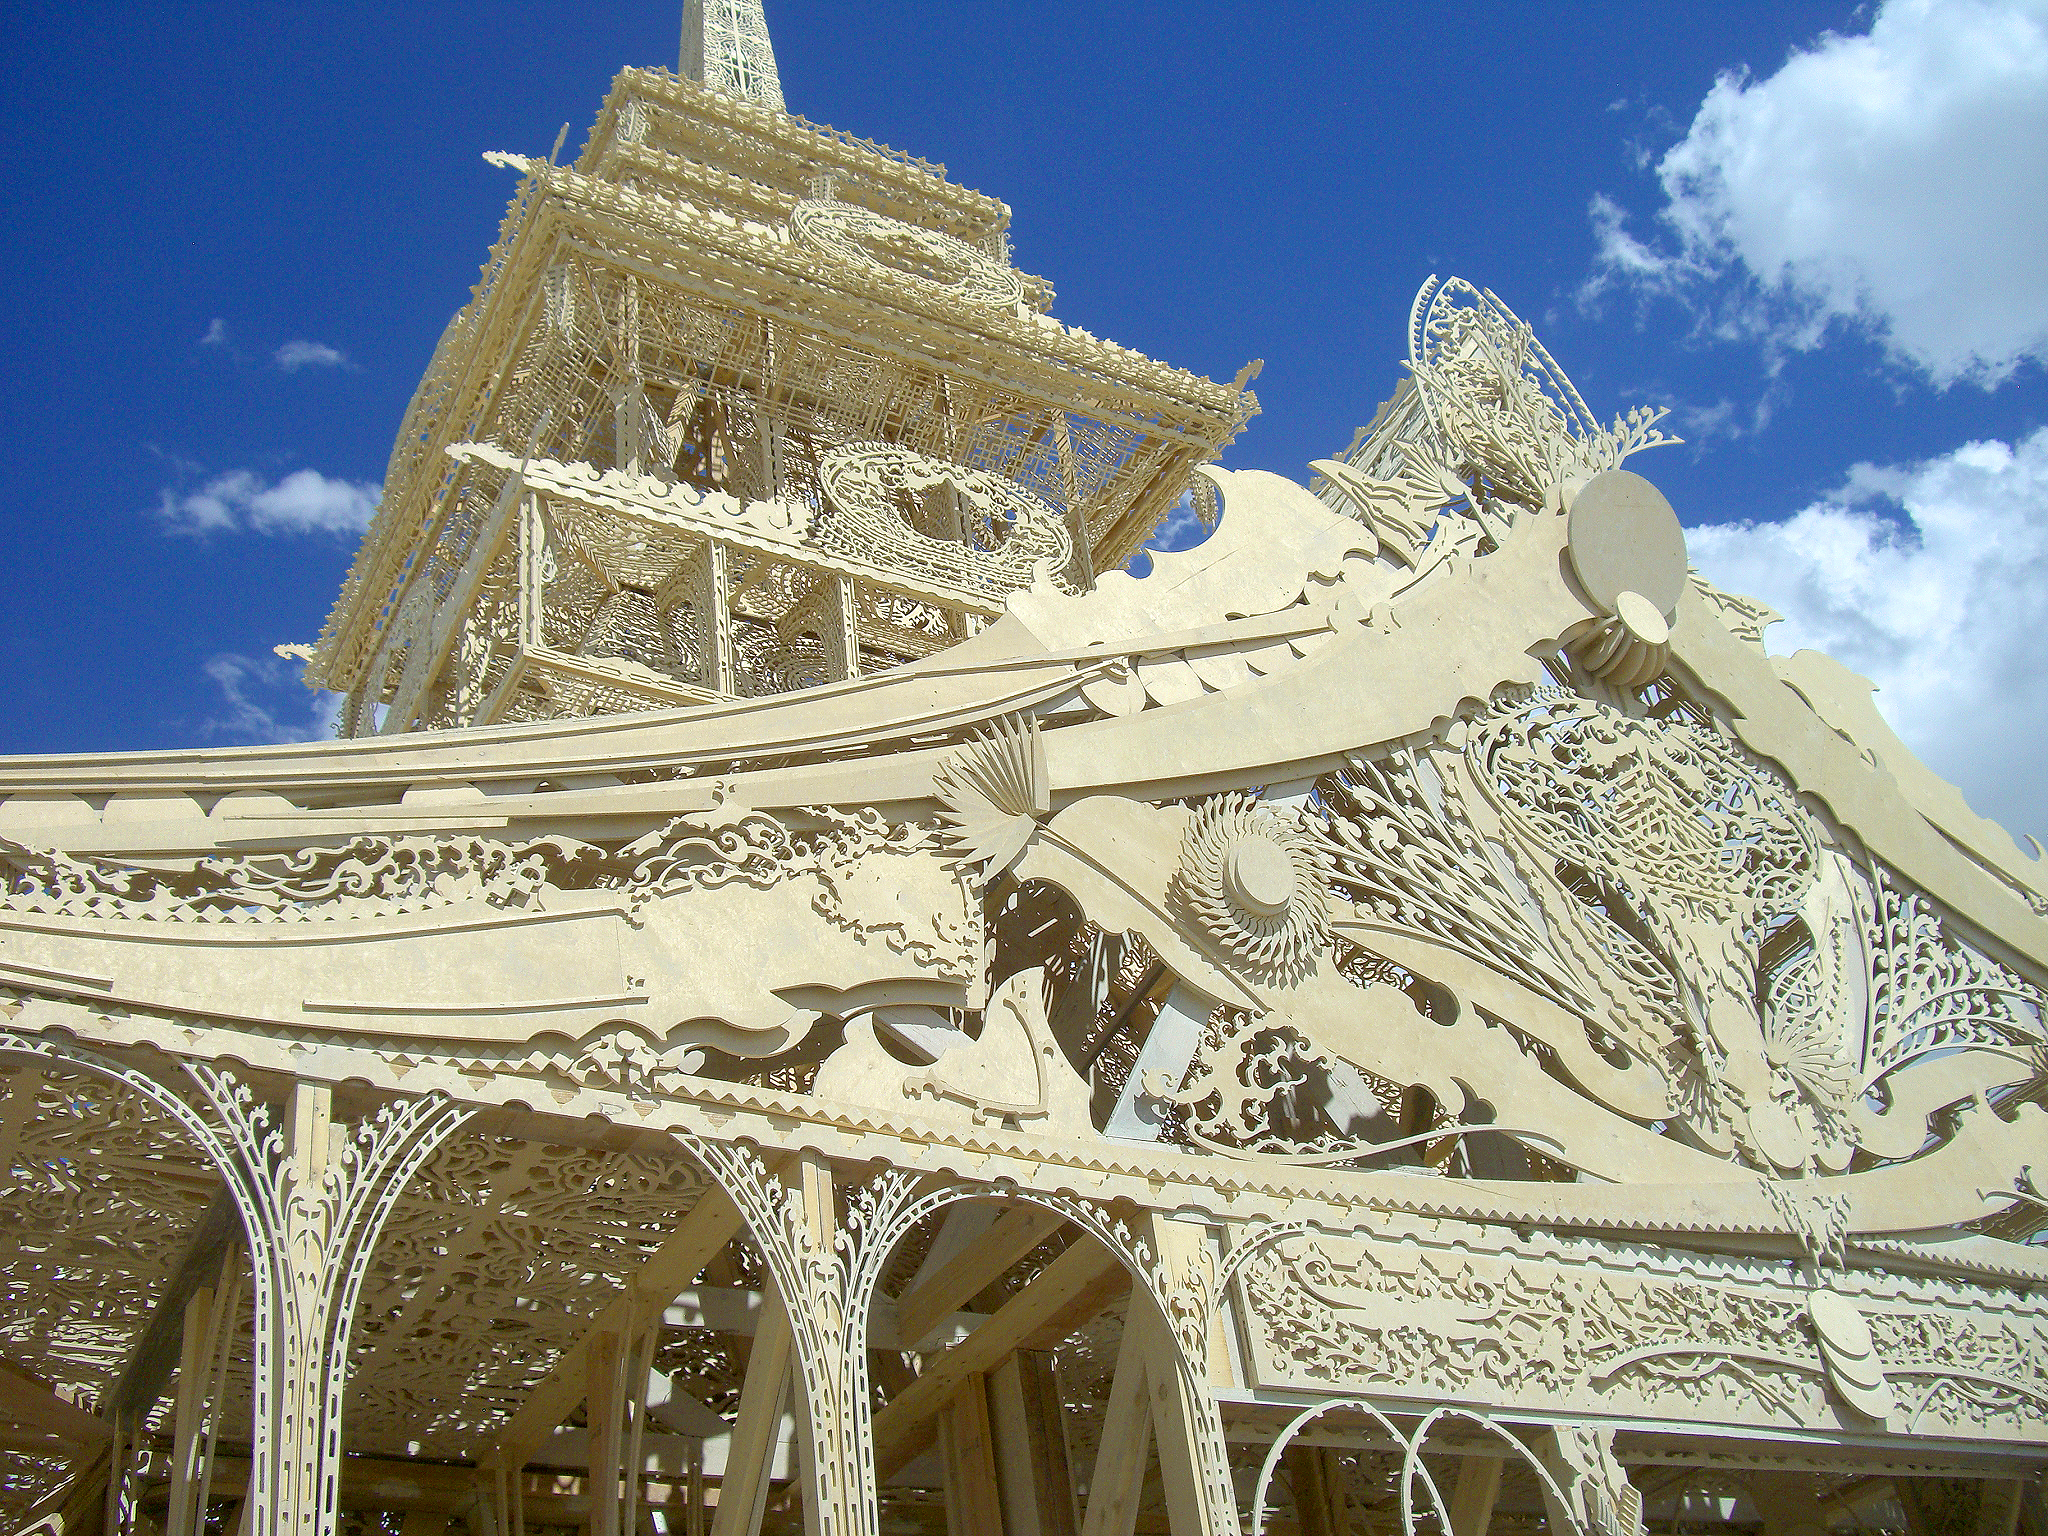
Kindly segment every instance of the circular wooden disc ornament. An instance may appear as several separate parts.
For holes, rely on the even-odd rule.
[[[1665,616],[1674,614],[1685,584],[1688,566],[1683,531],[1673,507],[1651,482],[1629,471],[1614,469],[1596,475],[1579,490],[1568,515],[1567,536],[1572,569],[1587,596],[1608,613],[1614,613],[1623,592],[1639,593]]]
[[[1855,1305],[1832,1291],[1817,1291],[1808,1298],[1809,1315],[1822,1342],[1835,1354],[1847,1360],[1864,1360],[1872,1355],[1874,1344],[1867,1321]]]

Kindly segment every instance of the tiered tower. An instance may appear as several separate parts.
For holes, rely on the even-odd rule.
[[[784,692],[891,668],[964,639],[1023,587],[1087,590],[1097,570],[1124,563],[1257,406],[1242,376],[1230,387],[1175,369],[1051,319],[1052,287],[1010,264],[1006,205],[947,181],[942,168],[787,114],[759,0],[690,0],[679,75],[644,68],[621,72],[575,164],[492,154],[524,175],[473,297],[444,334],[398,434],[381,508],[316,650],[308,680],[346,695],[345,735],[633,711]]]

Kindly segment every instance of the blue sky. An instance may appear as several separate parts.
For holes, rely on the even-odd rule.
[[[1982,810],[2047,836],[2048,673],[2048,0],[1892,0],[1887,4],[1468,6],[767,3],[787,99],[796,112],[919,154],[1014,207],[1017,261],[1055,282],[1062,319],[1219,379],[1260,356],[1263,411],[1225,462],[1294,474],[1344,444],[1397,382],[1409,300],[1433,271],[1488,285],[1535,327],[1599,413],[1665,403],[1689,444],[1638,458],[1694,528],[1694,558],[1723,584],[1756,590],[1789,614],[1773,647],[1822,642],[1881,683],[1880,707]],[[398,418],[446,318],[465,298],[513,184],[481,151],[545,153],[564,120],[578,144],[618,66],[674,63],[679,3],[444,5],[8,6],[5,113],[16,206],[5,228],[5,402],[14,445],[0,466],[8,671],[16,690],[0,749],[27,752],[175,746],[308,736],[320,713],[271,646],[316,636],[375,494]]]

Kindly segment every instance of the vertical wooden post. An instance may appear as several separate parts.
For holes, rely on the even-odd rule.
[[[1069,421],[1065,410],[1055,413],[1053,424],[1053,436],[1060,471],[1070,533],[1074,541],[1077,572],[1083,590],[1093,589],[1095,582],[1092,557],[1081,496]]]
[[[791,1341],[789,1322],[783,1302],[771,1292],[765,1300],[753,1343],[730,1442],[711,1536],[752,1536],[758,1528],[768,1496],[772,1463],[789,1388]]]
[[[529,491],[522,499],[519,515],[518,567],[519,587],[519,647],[528,650],[539,649],[544,643],[544,573],[546,558],[546,531],[538,495]]]
[[[1294,1443],[1284,1453],[1294,1500],[1299,1536],[1347,1536],[1341,1466],[1335,1453],[1323,1447]]]
[[[1486,1536],[1499,1488],[1503,1469],[1503,1457],[1474,1454],[1460,1458],[1459,1473],[1449,1512],[1453,1536]]]
[[[987,1377],[989,1417],[995,1453],[996,1474],[1008,1536],[1075,1536],[1079,1525],[1062,1410],[1050,1352],[1022,1349]]]
[[[1003,1500],[997,1481],[985,1377],[977,1372],[966,1376],[939,1415],[939,1443],[943,1468],[947,1536],[1005,1536]]]
[[[819,1152],[805,1151],[795,1163],[791,1174],[804,1225],[815,1253],[832,1253],[836,1230],[836,1202],[831,1165]],[[808,1536],[817,1536],[824,1523],[824,1492],[817,1452],[825,1438],[810,1418],[816,1407],[797,1392],[796,1409],[798,1424],[798,1474],[801,1485],[804,1522]],[[836,1465],[830,1475],[841,1486],[858,1476],[855,1468]],[[825,1404],[825,1412],[838,1412],[840,1404]],[[839,1496],[850,1496],[849,1487],[839,1486]]]
[[[711,686],[724,695],[735,692],[732,622],[730,609],[731,587],[728,553],[725,545],[715,540],[710,545],[711,588],[708,621],[712,653]]]
[[[185,1306],[177,1379],[172,1418],[172,1475],[164,1528],[165,1536],[193,1536],[198,1524],[203,1524],[204,1482],[202,1425],[210,1406],[212,1383],[211,1361],[214,1338],[214,1293],[210,1288],[195,1289]]]
[[[837,646],[840,651],[843,669],[842,676],[847,679],[858,678],[860,674],[858,610],[854,579],[841,574],[836,581]]]
[[[587,1357],[588,1374],[587,1409],[589,1451],[588,1488],[590,1503],[589,1536],[620,1536],[621,1392],[623,1342],[618,1332],[606,1331],[593,1334]]]
[[[705,1512],[704,1444],[701,1439],[692,1439],[689,1449],[685,1491],[686,1499],[684,1536],[706,1536]],[[672,1530],[668,1536],[675,1536]]]

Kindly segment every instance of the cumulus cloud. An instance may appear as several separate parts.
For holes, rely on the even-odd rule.
[[[214,476],[196,489],[165,489],[155,513],[169,532],[198,537],[218,532],[247,531],[265,535],[321,533],[355,535],[367,530],[381,494],[381,486],[327,477],[312,469],[296,470],[274,484],[252,470],[237,469]]]
[[[295,339],[284,342],[274,354],[274,361],[281,370],[291,373],[310,367],[349,368],[353,366],[344,352],[321,342],[302,339]]]
[[[2018,833],[2048,833],[2048,790],[2040,767],[2048,750],[2048,432],[2044,427],[2016,443],[1974,441],[1935,459],[1895,466],[1856,465],[1835,492],[1781,522],[1718,524],[1689,530],[1691,558],[1716,585],[1762,598],[1786,617],[1768,633],[1772,650],[1822,649],[1878,684],[1877,705],[1905,741],[1935,770],[1961,787],[1974,808]]]
[[[208,659],[202,670],[219,692],[221,712],[202,722],[201,731],[208,738],[238,744],[274,744],[324,739],[335,736],[342,696],[316,690],[309,700],[302,679],[303,663],[223,652]]]
[[[1650,240],[1631,234],[1625,209],[1603,194],[1589,209],[1599,257],[1588,297],[1614,285],[1679,298],[1717,334],[1758,336],[1779,347],[1811,349],[1834,322],[1866,328],[1898,359],[1943,387],[1962,379],[1992,387],[2025,360],[2048,357],[2048,34],[2048,0],[1885,0],[1866,35],[1825,35],[1766,79],[1724,74],[1704,99],[1686,135],[1658,161],[1662,231]]]

